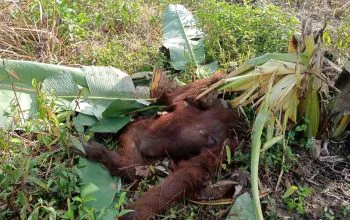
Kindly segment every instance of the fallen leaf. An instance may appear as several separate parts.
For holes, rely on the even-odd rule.
[[[233,189],[233,188],[237,183],[237,182],[230,180],[221,180],[213,185],[209,185],[201,190],[201,191],[198,196],[198,199],[205,200],[211,200],[223,198],[229,191]]]

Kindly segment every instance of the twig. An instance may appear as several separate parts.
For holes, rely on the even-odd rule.
[[[278,179],[275,189],[275,191],[276,193],[278,189],[281,182],[281,181],[283,174],[283,165],[285,161],[285,155],[283,154],[282,160],[282,164],[280,173]]]

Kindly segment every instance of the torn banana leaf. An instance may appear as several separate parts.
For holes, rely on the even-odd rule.
[[[293,53],[286,54],[282,53],[268,53],[266,54],[249,60],[238,68],[229,74],[223,79],[215,83],[206,90],[197,96],[196,99],[199,99],[215,89],[222,86],[227,83],[226,79],[233,77],[243,74],[255,67],[258,66],[262,65],[271,60],[275,60],[305,65],[303,66],[308,67],[309,60],[307,56],[308,55]]]
[[[22,123],[29,118],[36,114],[37,98],[37,89],[32,87],[34,80],[39,86],[41,83],[41,90],[46,96],[61,100],[65,103],[65,108],[70,108],[88,115],[94,116],[98,119],[102,119],[102,114],[113,101],[119,99],[125,99],[134,102],[149,98],[149,90],[138,90],[134,85],[130,76],[118,69],[110,67],[106,67],[86,66],[78,68],[27,61],[8,60],[2,59],[0,65],[0,127],[11,128],[15,128],[17,124]],[[19,112],[20,120],[13,116],[14,112]]]

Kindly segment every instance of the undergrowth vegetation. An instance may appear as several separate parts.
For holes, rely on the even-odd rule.
[[[16,34],[17,28],[28,29],[21,36],[15,37],[10,41],[6,40],[8,44],[0,45],[3,56],[19,58],[23,57],[53,63],[96,65],[110,65],[121,69],[129,73],[151,70],[155,67],[162,67],[167,64],[165,58],[160,56],[162,11],[169,2],[145,1],[108,1],[45,1],[35,0],[28,3],[4,4],[3,9],[3,17],[11,17],[4,23],[5,27],[3,31],[10,36]],[[200,26],[207,35],[206,44],[207,61],[213,61],[218,60],[222,65],[227,67],[229,62],[235,61],[239,64],[251,57],[268,52],[281,52],[287,50],[287,41],[294,32],[298,22],[296,18],[276,6],[258,7],[251,5],[232,4],[222,1],[211,0],[209,1],[170,1],[174,3],[183,3],[194,11],[195,16],[199,18]]]
[[[208,33],[206,41],[206,48],[207,58],[211,61],[218,60],[224,65],[229,66],[231,62],[237,61],[236,65],[240,64],[250,58],[270,52],[287,52],[287,43],[290,38],[295,32],[299,22],[292,14],[285,13],[283,9],[272,5],[268,5],[264,7],[257,7],[253,5],[247,5],[231,4],[225,1],[219,2],[213,0],[203,2],[203,6],[198,9],[196,14],[199,18],[204,31]]]
[[[199,27],[206,33],[205,44],[206,62],[218,61],[221,68],[235,67],[250,58],[270,52],[287,52],[288,42],[300,23],[293,14],[287,13],[285,9],[272,5],[260,6],[244,4],[234,4],[227,1],[210,0],[206,1],[175,1],[137,0],[133,1],[113,0],[94,1],[44,0],[35,0],[27,2],[0,3],[0,58],[36,60],[49,63],[73,65],[100,65],[117,67],[130,74],[140,71],[152,71],[155,67],[170,70],[166,55],[160,52],[162,23],[162,11],[169,2],[182,3],[190,9],[199,20]],[[56,101],[48,100],[42,93],[38,98],[38,114],[24,125],[21,131],[10,131],[0,130],[0,219],[10,219],[19,216],[20,219],[43,219],[47,218],[80,219],[97,219],[95,211],[83,209],[82,204],[89,199],[80,197],[79,183],[81,182],[77,165],[77,157],[71,151],[71,134],[76,134],[71,121],[71,111],[62,108],[59,115],[54,114],[61,106]],[[277,144],[262,154],[261,162],[263,169],[290,171],[296,160],[295,155],[290,146],[296,141],[294,137],[305,130],[300,126],[286,134],[289,146]],[[345,23],[339,27],[336,39],[330,31],[323,36],[327,41],[335,41],[338,48],[346,54],[350,43],[349,36],[349,24]],[[166,214],[171,218],[195,219],[200,209],[194,204],[184,207],[173,206]],[[303,215],[302,203],[309,194],[308,188],[300,188],[295,195],[287,196],[284,201],[290,209],[295,209]],[[250,157],[246,152],[237,152],[232,160],[248,168]],[[123,203],[129,199],[129,194],[124,200],[125,194],[116,202],[118,213],[122,216]],[[141,193],[150,187],[146,179],[139,187]],[[21,121],[21,116],[14,105],[13,116]],[[184,79],[191,80],[195,74],[189,71]],[[348,206],[343,212],[350,213]],[[40,86],[34,83],[34,88]],[[106,144],[112,143],[107,139]]]
[[[78,171],[75,164],[76,160],[74,155],[68,150],[68,141],[70,122],[63,122],[55,115],[53,110],[56,106],[55,102],[46,100],[43,96],[39,96],[39,110],[37,116],[25,123],[23,132],[8,131],[2,130],[0,136],[2,154],[0,158],[0,193],[1,207],[0,218],[4,219],[13,218],[18,215],[21,219],[33,218],[31,219],[42,219],[47,217],[54,218],[62,216],[69,211],[71,205],[77,203],[74,207],[78,208],[78,203],[73,201],[79,192],[79,182]]]

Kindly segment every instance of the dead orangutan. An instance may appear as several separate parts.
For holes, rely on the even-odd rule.
[[[155,160],[167,157],[176,164],[173,172],[159,185],[152,188],[127,209],[136,210],[123,217],[123,219],[149,219],[160,211],[165,209],[173,202],[179,200],[184,196],[189,196],[200,189],[206,181],[213,177],[216,171],[225,155],[224,145],[229,145],[232,153],[237,142],[237,132],[244,122],[239,116],[237,110],[225,108],[220,100],[216,98],[214,94],[209,94],[200,100],[194,98],[210,85],[222,78],[218,73],[211,78],[200,80],[174,90],[164,92],[156,103],[169,106],[166,114],[137,119],[124,128],[118,136],[119,143],[117,152],[107,150],[104,146],[95,142],[91,142],[85,145],[87,159],[99,161],[108,168],[111,174],[121,176],[130,181],[137,178],[136,167],[152,164]]]

